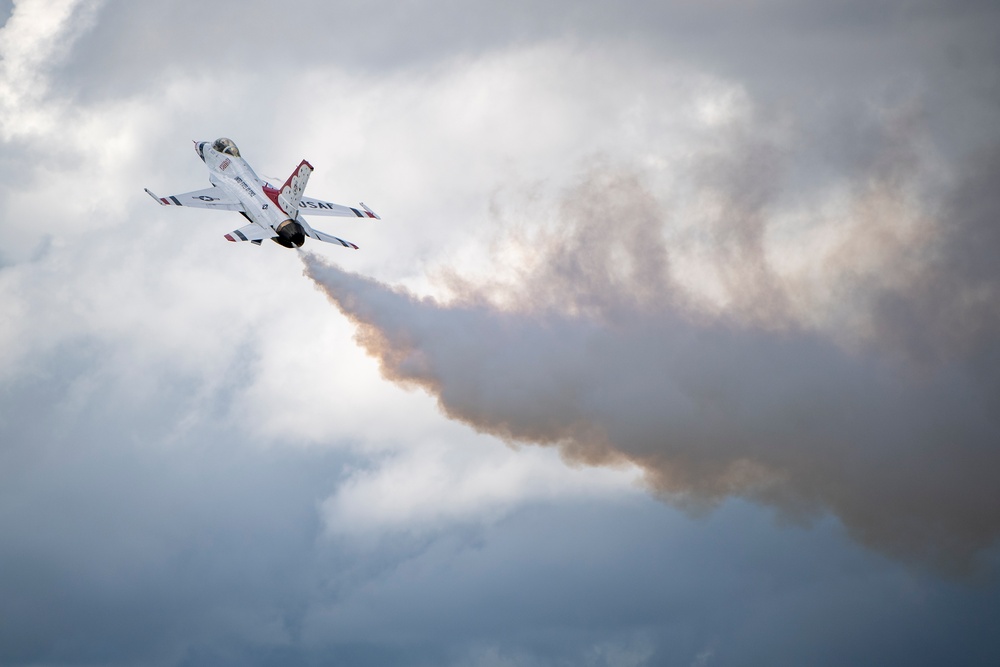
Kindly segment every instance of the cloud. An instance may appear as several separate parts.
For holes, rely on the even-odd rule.
[[[28,135],[39,135],[51,130],[54,124],[54,111],[39,103],[48,93],[48,71],[68,53],[70,45],[92,24],[96,10],[101,4],[99,0],[19,0],[0,31],[0,136],[5,141]]]
[[[955,535],[951,518],[978,491],[984,508],[997,505],[982,483],[992,463],[989,452],[967,453],[983,427],[992,380],[991,152],[962,161],[996,137],[996,3],[668,3],[608,3],[304,2],[277,14],[261,2],[0,2],[2,17],[0,194],[0,662],[5,664],[242,665],[690,664],[711,647],[711,664],[767,663],[779,642],[791,662],[919,664],[987,660],[999,650],[988,620],[998,605],[994,582],[953,584],[860,550],[831,516],[789,529],[756,506],[725,495],[746,495],[796,513],[831,506],[857,532],[942,508],[942,535]],[[228,244],[220,238],[240,217],[159,208],[141,191],[178,192],[207,185],[189,139],[232,135],[257,169],[284,175],[304,156],[318,167],[309,187],[317,197],[373,204],[381,222],[317,221],[364,249],[311,248],[343,266],[342,280],[371,275],[372,308],[398,297],[402,326],[425,317],[403,346],[401,377],[483,370],[483,378],[438,395],[381,380],[377,362],[351,343],[355,330],[300,273],[296,253]],[[909,416],[916,458],[898,455],[902,446],[760,445],[769,415],[803,394],[789,423],[814,434],[817,383],[835,408],[846,386],[858,394],[834,425],[882,445],[870,428],[875,412],[889,435]],[[628,485],[640,458],[651,480],[663,469],[661,424],[700,436],[708,451],[675,446],[671,500],[716,511],[696,522]],[[438,397],[494,434],[551,440],[579,461],[624,462],[626,468],[564,466],[556,446],[510,448],[438,413]],[[955,448],[926,447],[927,431],[948,432],[966,414]],[[736,427],[750,429],[744,457],[728,464]],[[989,514],[968,513],[978,537],[992,531]],[[414,337],[427,333],[468,349],[443,350]],[[924,522],[893,526],[913,545]],[[926,500],[902,491],[925,483]],[[697,422],[708,411],[716,432]]]
[[[566,471],[565,466],[546,451],[530,447],[512,451],[482,438],[473,439],[453,434],[446,440],[427,442],[411,442],[408,448],[372,461],[371,467],[350,471],[333,495],[323,501],[322,512],[327,533],[331,536],[370,537],[397,531],[414,534],[430,533],[457,525],[491,523],[501,520],[519,507],[544,500],[566,502],[573,499],[616,498],[636,492],[628,487],[635,477],[634,471],[593,469]]]

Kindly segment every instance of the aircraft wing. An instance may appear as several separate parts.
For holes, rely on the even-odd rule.
[[[267,230],[255,223],[251,223],[223,236],[229,241],[234,242],[249,241],[258,245],[264,240],[277,236],[273,230]]]
[[[299,203],[299,209],[301,213],[305,213],[311,215],[320,215],[346,217],[360,217],[365,218],[380,219],[380,217],[376,214],[363,203],[360,204],[360,209],[319,200],[303,196]]]
[[[218,188],[213,186],[205,189],[160,198],[147,188],[145,192],[163,206],[182,206],[233,211],[244,211],[243,205],[237,200],[229,198]]]

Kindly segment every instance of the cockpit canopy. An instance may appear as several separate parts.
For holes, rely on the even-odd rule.
[[[213,149],[219,152],[236,157],[240,157],[239,151],[235,143],[230,138],[218,138],[213,144]]]

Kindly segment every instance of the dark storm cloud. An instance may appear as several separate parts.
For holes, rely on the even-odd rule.
[[[377,76],[391,70],[421,71],[443,60],[470,58],[485,53],[537,42],[567,40],[588,48],[638,48],[661,60],[679,62],[744,84],[766,103],[830,114],[835,121],[845,102],[919,96],[933,101],[936,130],[968,143],[968,124],[984,119],[979,105],[1000,95],[995,65],[1000,59],[1000,48],[994,38],[1000,10],[993,3],[891,2],[802,3],[777,0],[750,3],[725,0],[714,2],[547,2],[471,3],[446,0],[417,3],[379,2],[301,2],[283,12],[261,2],[200,2],[185,0],[150,5],[111,0],[102,3],[100,23],[82,39],[59,84],[86,96],[144,89],[183,75],[203,79],[208,88],[230,76],[257,75],[265,89],[268,79],[285,79],[291,72],[332,65]],[[304,88],[291,104],[310,104],[310,90]]]
[[[491,665],[503,660],[519,665],[595,665],[690,664],[706,650],[726,664],[758,664],[781,643],[784,653],[809,664],[832,665],[877,654],[889,664],[939,664],[945,658],[995,657],[1000,648],[987,618],[997,599],[997,587],[970,590],[905,573],[858,550],[844,549],[836,522],[826,521],[809,530],[784,531],[748,506],[730,503],[705,522],[692,522],[649,500],[532,505],[492,526],[452,527],[430,536],[387,535],[367,548],[323,536],[315,503],[337,484],[345,459],[316,449],[284,449],[239,433],[225,417],[234,398],[229,389],[201,392],[198,376],[160,371],[158,395],[142,398],[102,369],[100,342],[53,351],[44,366],[59,365],[60,374],[25,378],[5,385],[0,434],[0,660],[3,664],[212,665]],[[56,419],[24,419],[42,406]],[[176,423],[188,422],[189,430],[178,436]]]
[[[157,394],[143,397],[105,368],[103,343],[83,340],[47,354],[42,367],[60,369],[6,383],[0,420],[0,658],[2,664],[235,665],[310,664],[488,665],[502,659],[521,665],[690,663],[707,649],[730,664],[754,664],[780,641],[788,653],[812,664],[839,664],[850,656],[878,655],[909,664],[932,664],[942,656],[995,655],[999,648],[989,624],[975,621],[996,602],[996,587],[972,591],[905,574],[857,550],[843,550],[837,524],[825,521],[810,531],[783,531],[751,507],[729,504],[707,521],[695,524],[648,500],[529,506],[495,525],[450,527],[430,536],[387,535],[368,548],[324,537],[316,502],[337,485],[348,457],[314,449],[286,449],[247,436],[227,418],[236,396],[225,386],[205,393],[197,374],[160,369]],[[809,614],[856,621],[811,623]]]
[[[768,503],[795,514],[832,509],[860,541],[900,558],[961,566],[1000,536],[1000,495],[993,474],[1000,462],[1000,369],[996,362],[1000,349],[1000,268],[988,259],[1000,255],[996,192],[1000,151],[989,150],[963,167],[953,190],[946,196],[932,237],[911,253],[932,258],[922,265],[882,265],[877,278],[847,284],[857,291],[842,305],[876,324],[861,346],[849,349],[835,343],[842,332],[822,332],[799,324],[790,303],[802,300],[797,283],[784,280],[767,265],[763,239],[771,211],[781,203],[776,152],[752,143],[722,161],[712,156],[698,177],[717,197],[716,216],[701,232],[733,301],[723,316],[706,313],[672,282],[668,271],[671,249],[662,231],[668,216],[636,174],[609,168],[596,170],[565,196],[557,231],[533,238],[535,258],[514,286],[482,288],[453,279],[459,298],[447,306],[342,270],[305,254],[307,273],[358,327],[358,342],[380,360],[387,378],[429,390],[447,415],[508,439],[557,445],[569,459],[594,464],[630,461],[645,468],[650,485],[664,496],[698,504],[737,494]],[[913,153],[888,140],[882,158],[852,179],[882,199],[898,196],[914,178]],[[875,216],[865,231],[877,245],[880,220]]]
[[[994,629],[997,586],[941,583],[932,573],[908,571],[844,542],[838,521],[818,518],[810,529],[782,529],[754,506],[722,498],[742,495],[794,515],[834,511],[856,538],[906,560],[963,561],[996,537],[997,395],[996,150],[996,143],[998,82],[997,3],[791,2],[628,3],[300,2],[285,10],[267,2],[80,3],[69,25],[38,40],[41,53],[56,41],[74,50],[17,80],[47,96],[20,110],[26,125],[55,109],[56,127],[16,136],[0,148],[6,218],[1,331],[14,348],[0,362],[0,664],[271,665],[275,664],[524,665],[761,664],[781,653],[802,664],[995,664],[1000,651]],[[434,80],[436,65],[553,41],[601,61],[610,50],[635,48],[634,66],[679,62],[744,88],[765,119],[691,172],[713,197],[704,238],[663,243],[661,231],[679,220],[637,168],[598,168],[582,179],[513,285],[450,280],[460,298],[445,306],[309,260],[393,379],[435,390],[446,413],[504,437],[550,443],[585,463],[639,462],[657,490],[681,504],[722,506],[700,522],[647,499],[526,502],[497,522],[458,521],[415,535],[377,525],[375,546],[324,533],[324,501],[340,492],[352,466],[378,469],[378,463],[349,449],[297,448],[300,431],[263,436],[254,417],[282,408],[307,421],[315,404],[296,400],[303,381],[286,364],[330,340],[291,338],[274,323],[302,323],[274,306],[318,310],[281,277],[291,267],[254,248],[217,249],[219,223],[156,220],[141,186],[192,178],[188,128],[236,126],[258,143],[294,110],[318,107],[312,92],[330,85],[323,72],[339,69],[383,85],[387,72]],[[814,192],[846,174],[856,214],[866,227],[823,261],[843,331],[806,324],[801,307],[817,295],[774,270],[767,258],[772,215],[789,192]],[[668,271],[695,240],[734,300],[721,318],[674,282]],[[889,220],[914,189],[934,224],[932,238],[899,236]],[[954,170],[948,190],[922,174],[921,131]],[[261,381],[261,360],[284,369],[279,397],[244,392]],[[411,424],[408,406],[372,400],[377,421]],[[875,246],[886,273],[858,270],[857,260]],[[322,107],[304,137],[334,131]],[[387,200],[414,229],[405,196]],[[425,130],[401,114],[402,136]],[[774,140],[787,124],[802,143]],[[284,343],[268,347],[252,330]],[[424,172],[438,170],[428,150]]]
[[[206,409],[197,377],[160,375],[157,396],[141,398],[103,370],[107,352],[97,340],[79,341],[47,356],[44,373],[5,384],[0,425],[0,522],[4,536],[0,543],[0,661],[4,664],[172,664],[188,643],[212,642],[212,628],[227,627],[236,634],[258,635],[270,622],[269,616],[292,619],[304,593],[302,574],[310,569],[309,552],[318,524],[311,503],[337,473],[339,463],[331,457],[255,451],[226,427],[223,416],[231,396],[215,394],[216,405],[192,432],[178,434],[177,424]],[[298,481],[285,489],[289,477]]]

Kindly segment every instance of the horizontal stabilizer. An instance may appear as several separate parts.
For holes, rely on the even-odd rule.
[[[357,245],[334,236],[311,228],[312,227],[304,227],[307,235],[314,239],[354,249],[358,249]]]
[[[231,232],[223,237],[228,241],[237,242],[249,241],[258,245],[261,241],[278,236],[273,230],[265,229],[256,223],[252,223]]]
[[[300,213],[308,215],[319,215],[345,217],[354,217],[380,219],[378,215],[362,203],[359,208],[350,207],[307,197],[302,197],[298,205]]]

